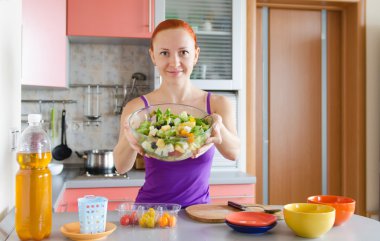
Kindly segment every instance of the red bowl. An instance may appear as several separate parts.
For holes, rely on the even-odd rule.
[[[354,199],[347,197],[331,195],[318,195],[314,196],[308,197],[307,201],[310,203],[322,204],[331,206],[335,208],[336,210],[336,214],[335,219],[334,226],[338,226],[344,223],[350,219],[353,214],[355,210],[355,203],[356,203]]]
[[[250,212],[246,211],[248,212],[235,212],[230,214],[226,216],[226,221],[232,224],[237,225],[249,227],[263,227],[268,226],[276,222],[277,221],[277,217],[275,215],[263,213],[255,212]]]

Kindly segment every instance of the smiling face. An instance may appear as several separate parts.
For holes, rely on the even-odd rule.
[[[194,40],[188,32],[182,28],[175,28],[173,29],[167,29],[159,32],[153,39],[152,47],[149,51],[153,62],[157,67],[164,81],[167,81],[175,83],[183,83],[189,79],[194,66],[197,62],[199,54],[199,49],[196,45]]]

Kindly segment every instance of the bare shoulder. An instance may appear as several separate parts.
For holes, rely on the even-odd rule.
[[[144,103],[140,97],[138,97],[131,100],[124,106],[122,115],[124,116],[128,116],[129,115],[135,111],[145,107]]]
[[[228,112],[233,109],[233,107],[231,101],[225,96],[214,94],[212,94],[210,98],[211,104],[211,111],[219,114]]]

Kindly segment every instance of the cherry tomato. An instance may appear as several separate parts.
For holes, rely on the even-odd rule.
[[[169,227],[175,227],[177,222],[176,217],[174,216],[170,216],[169,221]]]
[[[158,222],[160,227],[164,227],[168,226],[169,222],[169,219],[165,216],[163,216],[159,218]]]
[[[124,226],[128,226],[130,223],[130,217],[127,213],[126,215],[123,215],[120,219],[120,224]]]
[[[132,212],[130,216],[129,217],[130,221],[129,219],[130,223],[131,224],[136,224],[137,219],[136,216],[136,212]]]

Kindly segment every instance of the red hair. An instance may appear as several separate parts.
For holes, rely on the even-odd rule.
[[[191,26],[186,22],[182,20],[178,19],[168,19],[159,23],[152,34],[151,38],[150,49],[153,50],[153,42],[156,35],[160,32],[164,31],[164,30],[180,28],[184,29],[194,40],[195,44],[195,48],[197,48],[197,39],[195,34]]]

